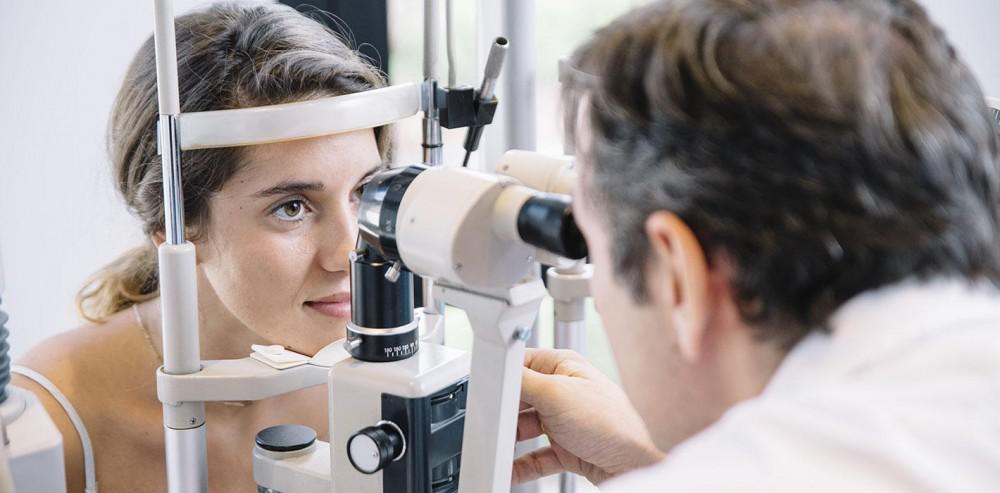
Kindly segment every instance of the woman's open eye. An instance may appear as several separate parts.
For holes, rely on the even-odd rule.
[[[295,199],[280,204],[272,210],[272,214],[280,220],[288,222],[296,222],[303,219],[308,208],[304,200],[299,199]]]
[[[362,196],[365,188],[372,180],[378,171],[382,170],[382,168],[377,168],[368,172],[358,183],[351,191],[351,198],[352,202],[360,202]]]
[[[352,203],[356,204],[360,203],[363,192],[364,182],[351,189],[350,199]]]

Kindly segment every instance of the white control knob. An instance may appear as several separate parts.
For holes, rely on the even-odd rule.
[[[352,465],[360,472],[367,474],[373,474],[381,470],[390,463],[399,459],[405,454],[405,439],[401,430],[396,424],[388,421],[382,421],[373,426],[364,428],[351,436],[347,444],[348,457]]]

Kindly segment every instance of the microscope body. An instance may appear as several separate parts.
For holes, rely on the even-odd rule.
[[[392,362],[371,362],[349,358],[333,366],[329,374],[330,444],[334,492],[371,493],[395,492],[404,493],[450,493],[457,492],[470,362],[468,352],[424,342],[412,357]]]
[[[317,442],[313,431],[285,440],[258,440],[254,474],[261,491],[291,493],[335,492],[340,493],[502,493],[510,488],[524,347],[546,291],[541,281],[530,275],[540,251],[575,260],[586,256],[586,245],[573,219],[570,198],[522,186],[517,178],[451,168],[412,166],[379,173],[365,185],[359,209],[359,240],[351,256],[352,316],[342,348],[350,355],[330,365],[328,374],[330,443]],[[433,298],[467,313],[474,337],[471,353],[419,340],[420,317],[413,312],[412,275],[434,279]],[[548,190],[568,180],[557,172],[542,173],[531,165],[530,155],[508,160],[505,171],[517,176],[522,168],[532,171],[531,185]],[[558,172],[567,166],[566,160],[535,160]]]

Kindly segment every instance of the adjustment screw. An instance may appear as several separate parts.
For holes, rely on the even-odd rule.
[[[384,275],[385,279],[392,283],[396,283],[400,276],[401,272],[401,264],[398,262],[393,262],[389,268]]]
[[[519,327],[514,330],[513,336],[513,340],[526,341],[531,337],[533,331],[531,327]]]

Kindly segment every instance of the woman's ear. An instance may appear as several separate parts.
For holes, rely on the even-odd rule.
[[[697,361],[702,354],[707,337],[709,273],[705,253],[694,234],[685,222],[671,212],[657,211],[648,217],[645,224],[645,231],[651,247],[651,257],[648,263],[647,282],[651,288],[651,295],[660,298],[652,300],[664,316],[670,318],[683,356],[690,361]],[[652,283],[667,283],[653,289]]]

